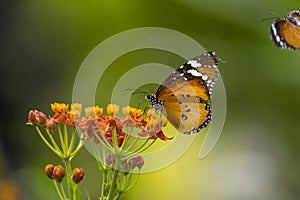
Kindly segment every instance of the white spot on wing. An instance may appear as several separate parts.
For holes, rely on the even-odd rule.
[[[201,63],[200,63],[195,60],[190,60],[190,62],[189,60],[187,64],[189,64],[194,68],[201,67],[202,66]]]
[[[193,75],[193,76],[197,76],[198,77],[202,76],[202,73],[201,73],[194,69],[191,69],[186,72],[189,73]]]

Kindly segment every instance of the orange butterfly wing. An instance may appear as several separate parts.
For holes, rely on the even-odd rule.
[[[163,84],[158,90],[157,94],[159,100],[163,102],[163,113],[174,127],[180,132],[185,134],[194,133],[199,131],[207,125],[211,117],[210,108],[208,103],[209,97],[208,89],[204,81],[198,78],[188,81],[180,76],[179,72],[175,71]]]
[[[285,48],[299,49],[300,47],[300,12],[298,11],[291,11],[288,15],[288,17],[286,18],[276,20],[271,26],[270,30],[271,36],[274,42],[278,47]]]
[[[156,107],[154,102],[158,102],[162,105],[162,111],[163,113],[174,127],[180,132],[186,134],[199,132],[203,128],[207,126],[211,118],[211,115],[209,102],[212,89],[219,74],[217,67],[218,61],[217,55],[213,52],[208,52],[190,60],[175,71],[164,81],[157,91],[155,95],[157,99],[156,101],[152,100],[152,106]]]

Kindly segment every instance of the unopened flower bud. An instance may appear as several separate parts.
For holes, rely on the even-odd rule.
[[[125,136],[121,135],[119,136],[118,137],[118,146],[121,147],[124,141],[124,137]]]
[[[136,166],[136,161],[135,157],[133,158],[131,158],[128,162],[128,168],[130,169],[134,169]]]
[[[135,169],[133,168],[138,167],[140,169],[142,168],[144,164],[144,160],[143,157],[138,155],[138,156],[131,158],[128,162],[128,167],[131,169]]]
[[[56,127],[56,125],[54,121],[50,120],[47,122],[47,128],[51,134],[52,133],[53,133]]]
[[[79,183],[83,178],[85,173],[83,169],[81,168],[75,168],[72,173],[72,179],[75,183]]]
[[[30,110],[28,114],[28,124],[38,125],[45,126],[46,126],[47,122],[47,117],[44,113],[37,110]]]
[[[38,117],[38,119],[39,125],[44,126],[46,126],[47,122],[47,117],[43,112],[39,112]]]
[[[143,157],[138,155],[138,156],[135,157],[137,161],[136,167],[137,166],[140,170],[142,168],[144,164],[144,161]]]
[[[65,171],[63,167],[59,165],[57,166],[55,166],[53,170],[53,176],[56,181],[61,182],[65,175]]]
[[[33,124],[37,123],[36,122],[36,116],[34,111],[32,110],[30,110],[28,114],[28,123]]]
[[[53,173],[54,167],[55,166],[51,164],[47,164],[49,165],[46,165],[45,170],[46,175],[50,178],[53,179],[54,179]]]
[[[114,164],[116,160],[116,158],[114,154],[111,154],[107,156],[106,159],[106,163],[108,166],[113,165],[114,165]]]

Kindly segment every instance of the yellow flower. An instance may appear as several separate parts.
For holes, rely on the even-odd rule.
[[[55,104],[51,104],[51,110],[56,114],[64,114],[68,113],[69,108],[68,104],[60,103],[53,103]]]
[[[155,119],[159,118],[155,110],[153,109],[149,109],[147,112],[147,117],[151,119]]]
[[[95,119],[96,117],[95,107],[89,107],[85,108],[85,113],[87,118],[90,119]]]
[[[142,118],[143,112],[142,110],[134,108],[132,108],[131,117],[134,121],[138,121]]]
[[[122,108],[123,114],[127,117],[129,117],[131,113],[132,107],[128,106]]]
[[[119,110],[119,106],[115,104],[108,104],[107,107],[107,111],[108,115],[110,115],[112,117],[116,116],[118,114]]]
[[[72,104],[71,103],[71,108],[70,113],[73,118],[76,119],[80,118],[82,109],[82,104],[76,103]]]
[[[95,107],[95,112],[97,119],[101,118],[103,112],[103,108],[101,108],[98,106]]]

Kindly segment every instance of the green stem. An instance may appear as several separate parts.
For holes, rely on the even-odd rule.
[[[53,182],[54,180],[54,185],[58,195],[61,200],[64,200],[64,197],[63,197],[57,184],[57,182],[54,178]]]
[[[129,158],[137,154],[138,153],[139,153],[148,148],[156,141],[156,137],[150,144],[151,145],[149,145],[145,147],[145,146],[148,142],[150,139],[148,138],[147,137],[146,141],[135,150],[126,154],[126,156],[124,156],[124,160],[125,159]],[[141,150],[142,149],[144,150]]]
[[[63,155],[59,154],[61,153],[57,151],[47,140],[43,135],[40,130],[39,127],[36,126],[36,129],[40,137],[50,150],[54,152],[57,156],[61,157]]]
[[[108,195],[107,200],[113,200],[114,198],[115,192],[117,187],[117,183],[118,179],[119,171],[118,169],[121,161],[121,156],[117,151],[116,156],[116,162],[114,171],[112,180],[110,188]]]
[[[147,146],[142,149],[142,148],[138,150],[140,151],[136,151],[136,153],[140,153],[146,150],[150,147],[151,147],[153,143],[158,139],[156,138],[149,144],[147,145],[149,146]]]
[[[112,131],[112,138],[113,146],[116,148],[118,148],[119,144],[118,143],[117,133],[116,128],[113,128]]]
[[[131,182],[131,178],[132,176],[130,178],[128,182],[128,184],[126,184],[126,186],[124,188],[123,193],[124,193],[130,190],[137,182],[140,176],[140,171],[138,175],[139,176],[135,179],[134,184],[133,182],[130,186],[129,184]],[[130,174],[131,176],[132,174],[133,173]]]
[[[115,196],[114,200],[119,200],[122,194],[120,191],[118,191],[116,196]]]
[[[62,191],[62,195],[64,200],[68,200],[67,199],[63,186],[63,185],[64,184],[60,183],[61,191]]]
[[[67,143],[69,143],[68,138],[68,134],[67,127],[64,123],[64,139],[65,153],[67,154],[69,148],[69,144]]]
[[[58,131],[61,145],[64,156],[66,156],[67,150],[65,147],[63,136],[60,124],[58,124],[57,128],[58,126]]]
[[[135,137],[134,141],[125,149],[125,151],[129,151],[136,143],[139,139],[139,137]]]
[[[69,156],[69,160],[70,160],[75,157],[84,145],[84,141],[82,140],[81,139],[77,147]]]
[[[103,138],[102,140],[94,130],[93,132],[98,141],[110,151],[111,151],[115,150],[111,147],[111,145],[108,141],[104,135],[103,133]]]
[[[107,179],[107,174],[108,176],[107,170],[104,170],[103,172],[102,183],[101,194],[101,198],[104,198],[106,194]]]
[[[67,151],[68,156],[74,149],[75,139],[76,132],[76,128],[74,128],[71,139],[70,144],[68,148],[68,153]]]
[[[47,128],[46,131],[48,135],[48,136],[50,139],[52,144],[56,150],[57,151],[59,152],[62,157],[63,154],[59,147],[54,139],[52,135]]]
[[[72,199],[71,197],[73,193],[73,183],[74,183],[71,179],[72,172],[71,165],[70,161],[68,160],[64,160],[64,162],[66,170],[67,183],[68,189],[69,198]]]

